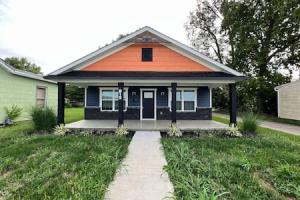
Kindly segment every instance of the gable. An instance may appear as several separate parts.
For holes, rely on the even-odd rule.
[[[161,44],[156,43],[154,44],[141,44],[133,44],[117,52],[91,64],[81,69],[81,71],[144,71],[167,72],[209,72],[213,70],[193,60],[180,54],[173,50]],[[142,62],[142,48],[153,48],[153,60],[150,62]]]

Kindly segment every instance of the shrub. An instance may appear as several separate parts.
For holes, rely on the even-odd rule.
[[[252,134],[256,133],[256,131],[258,127],[258,123],[257,116],[252,113],[248,113],[246,114],[242,117],[242,121],[240,129],[242,129],[240,130],[246,134]]]
[[[67,132],[69,132],[69,129],[66,128],[64,124],[60,124],[60,125],[55,126],[54,131],[54,135],[66,135]]]
[[[129,134],[128,128],[124,125],[119,126],[116,130],[115,133],[117,136],[125,136]]]
[[[226,129],[225,136],[234,137],[242,137],[242,135],[240,131],[239,132],[238,128],[232,125],[227,131]]]
[[[9,107],[4,107],[8,119],[14,120],[21,115],[22,109],[23,108],[21,108],[16,105],[12,105],[12,106],[8,108]]]
[[[35,130],[38,131],[52,131],[56,124],[56,116],[54,112],[51,108],[46,107],[46,108],[37,107],[33,107],[31,112],[32,122],[33,120]]]
[[[170,136],[181,137],[182,136],[182,132],[180,130],[176,125],[177,124],[172,123],[167,132],[168,135]]]

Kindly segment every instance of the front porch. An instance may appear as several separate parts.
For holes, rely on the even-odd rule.
[[[124,123],[130,131],[138,131],[142,130],[147,131],[147,130],[152,131],[167,131],[171,124],[171,120],[144,120],[146,121],[140,120],[125,120]],[[228,126],[212,120],[177,120],[177,125],[180,130],[185,131],[189,131],[201,129],[206,130],[223,129],[227,129]],[[72,129],[93,129],[109,131],[110,130],[115,130],[118,126],[118,120],[82,120],[77,122],[71,123],[66,125],[67,128]]]

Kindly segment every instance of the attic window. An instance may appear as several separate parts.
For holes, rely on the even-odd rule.
[[[151,61],[150,62],[152,61],[153,53],[153,49],[151,48],[142,48],[142,60],[143,62],[147,62]]]

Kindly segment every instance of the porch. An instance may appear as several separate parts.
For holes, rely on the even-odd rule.
[[[144,130],[159,131],[167,131],[171,124],[171,120],[125,120],[123,125],[126,125],[129,130],[134,131]],[[227,129],[228,126],[212,120],[177,120],[177,126],[180,130],[184,131],[188,131],[200,129],[206,130],[221,129]],[[67,128],[72,129],[86,129],[115,130],[118,126],[118,120],[82,120],[77,122],[71,123],[66,125]]]

